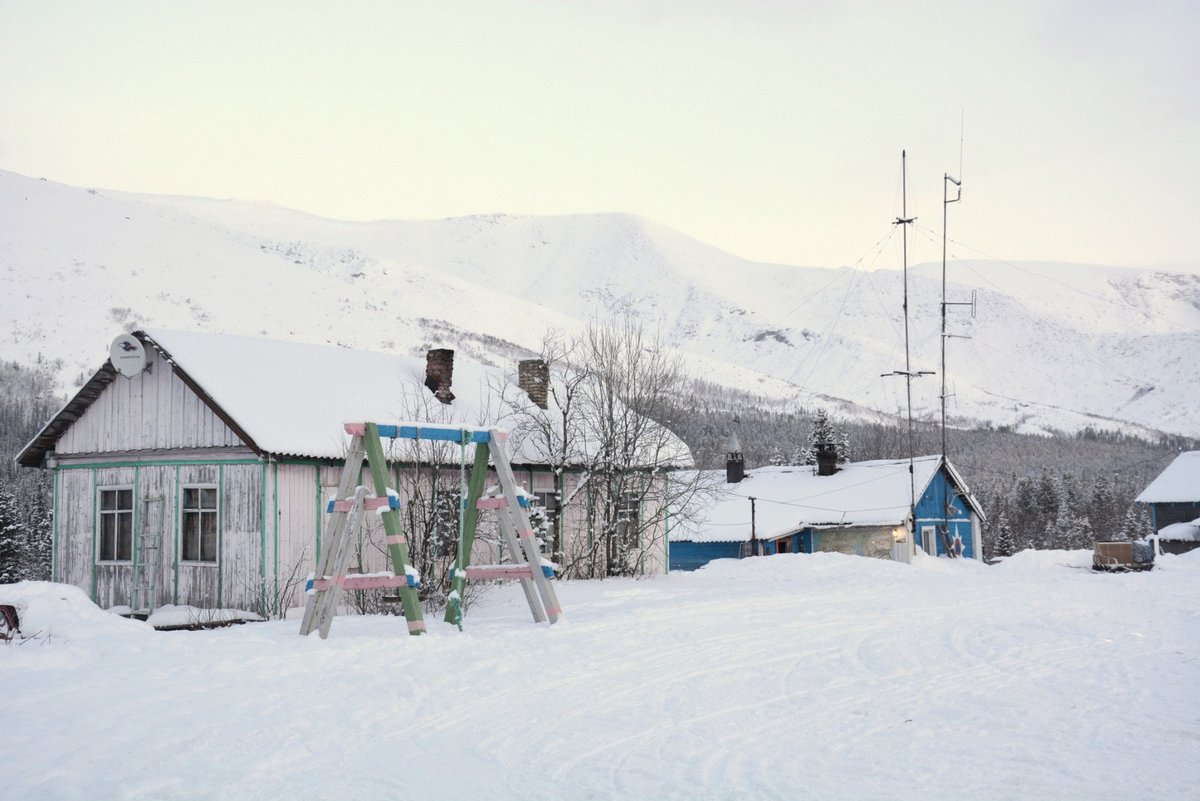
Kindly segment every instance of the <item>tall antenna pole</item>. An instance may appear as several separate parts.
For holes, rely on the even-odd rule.
[[[910,505],[913,515],[915,534],[915,493],[914,442],[912,408],[912,378],[933,374],[928,371],[912,371],[911,366],[909,335],[907,245],[907,226],[912,224],[916,218],[907,217],[906,182],[906,152],[902,150],[902,214],[892,224],[906,226],[903,230],[903,302],[905,342],[905,369],[883,374],[884,377],[900,375],[906,379],[908,440],[910,486]]]
[[[895,224],[902,226],[903,303],[905,344],[905,374],[907,409],[910,492],[911,505],[915,508],[914,447],[913,436],[912,395],[912,377],[910,349],[907,248],[907,228],[916,219],[907,217],[906,192],[907,188],[906,169],[906,151],[902,149],[902,215],[896,219]]]
[[[948,304],[946,295],[947,283],[947,231],[948,205],[961,200],[961,181],[945,173],[943,185],[943,217],[941,323],[941,454],[944,461],[947,455],[947,434],[946,429],[947,407],[946,341],[949,336],[947,329],[947,310]],[[948,194],[950,183],[956,187],[956,196],[951,199]]]

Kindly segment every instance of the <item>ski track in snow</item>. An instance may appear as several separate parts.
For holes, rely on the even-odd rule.
[[[1193,797],[1200,775],[1195,756],[1200,739],[1200,615],[1193,610],[1200,558],[1168,557],[1148,575],[1098,575],[1054,563],[1062,553],[993,567],[925,559],[910,567],[853,557],[789,555],[715,564],[697,573],[641,581],[567,582],[559,589],[570,620],[554,627],[532,625],[517,587],[496,587],[469,613],[462,634],[429,615],[430,635],[409,639],[398,618],[338,618],[327,641],[298,637],[294,620],[205,632],[152,633],[133,623],[92,634],[78,626],[67,636],[0,648],[0,676],[8,694],[0,745],[10,767],[0,799],[344,799],[459,795],[483,799],[1005,799],[1009,798],[1124,799]]]

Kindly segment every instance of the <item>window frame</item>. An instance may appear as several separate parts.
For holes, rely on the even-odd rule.
[[[180,484],[178,520],[179,527],[178,548],[178,560],[181,565],[204,567],[212,567],[219,566],[221,553],[221,533],[220,529],[221,515],[221,499],[218,484],[206,482]],[[213,520],[214,540],[214,554],[212,559],[203,559],[203,531],[204,515],[211,515]],[[214,505],[210,508],[203,506],[202,496],[198,496],[197,500],[200,505],[192,507],[187,506],[186,496],[187,490],[211,490],[214,494]],[[189,515],[197,515],[197,522],[195,536],[196,558],[187,558],[186,538],[191,536],[187,530],[187,520]]]
[[[131,484],[115,484],[96,486],[95,555],[95,565],[132,565],[136,536],[136,508],[135,487]],[[128,514],[130,527],[129,540],[129,557],[124,559],[119,558],[119,522],[121,514]],[[113,540],[113,559],[104,558],[103,548],[104,542],[103,532],[106,515],[117,519]],[[117,493],[117,504],[122,491],[128,491],[130,495],[130,508],[124,509],[114,506],[114,509],[108,510],[103,509],[103,494],[107,492]]]
[[[627,490],[620,494],[617,506],[617,523],[618,529],[617,536],[621,548],[628,550],[636,550],[642,547],[641,537],[643,493],[639,491]]]

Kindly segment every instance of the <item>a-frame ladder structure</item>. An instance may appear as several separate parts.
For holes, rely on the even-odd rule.
[[[401,530],[398,498],[388,494],[387,468],[381,438],[441,441],[476,445],[475,459],[461,511],[463,524],[452,582],[453,593],[461,600],[467,579],[515,579],[520,582],[535,622],[555,622],[562,614],[552,582],[553,569],[542,560],[526,508],[528,501],[516,482],[504,444],[507,434],[497,429],[464,429],[433,426],[351,423],[344,426],[351,439],[336,498],[328,504],[327,534],[313,579],[309,582],[309,597],[300,631],[303,636],[317,630],[326,638],[342,590],[399,587],[409,633],[417,636],[426,630],[417,591],[417,573],[408,563],[408,550]],[[380,508],[394,576],[346,576],[350,540],[364,511]],[[480,508],[496,510],[501,534],[514,560],[524,556],[524,563],[471,567],[469,561]],[[495,463],[500,493],[482,499],[490,457]],[[360,483],[364,459],[370,470],[376,496],[369,498]],[[446,622],[458,622],[454,608],[447,607]]]

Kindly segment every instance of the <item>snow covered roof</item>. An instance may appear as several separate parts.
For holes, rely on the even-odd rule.
[[[671,540],[713,542],[748,541],[751,535],[750,496],[755,498],[755,534],[760,539],[783,535],[809,527],[902,526],[911,516],[911,490],[908,471],[909,459],[866,461],[841,465],[838,472],[830,476],[817,476],[813,466],[755,468],[739,483],[722,485],[718,499],[693,522],[672,530]],[[914,459],[914,479],[918,499],[933,479],[941,462],[941,456],[933,455]],[[980,511],[951,466],[947,465],[956,484],[974,510]]]
[[[1141,503],[1195,502],[1200,500],[1200,451],[1181,452],[1135,500]]]
[[[515,433],[519,422],[501,396],[518,394],[514,373],[455,358],[451,388],[455,398],[450,404],[442,404],[424,384],[427,369],[425,359],[338,347],[223,334],[147,329],[134,334],[156,350],[202,393],[229,426],[258,452],[281,456],[340,459],[344,454],[348,438],[342,427],[347,422],[406,423],[470,428],[495,427]],[[509,440],[513,463],[536,464],[544,462],[532,442],[515,435]],[[671,435],[665,460],[660,454],[654,466],[691,466],[690,454],[684,442]],[[55,440],[82,411],[75,399],[42,432]],[[389,457],[428,459],[428,442],[422,456],[411,452],[411,443],[396,441]],[[40,463],[40,454],[32,454],[46,437],[40,434],[21,455],[22,463]],[[103,368],[92,381],[106,384],[112,380],[112,371]],[[552,416],[560,414],[551,397],[548,411],[538,413]],[[55,422],[71,409],[69,420]]]

